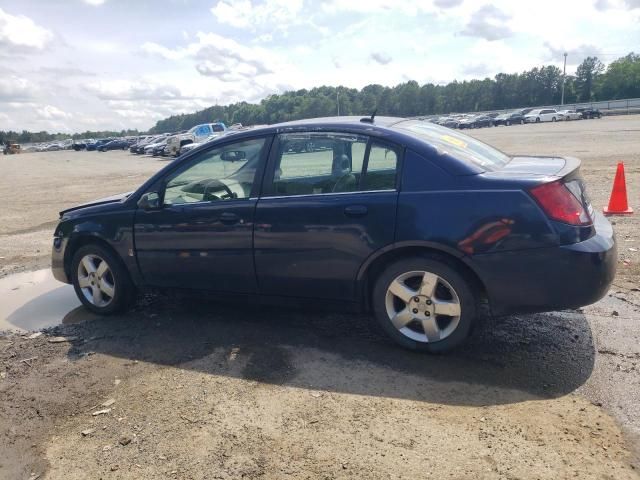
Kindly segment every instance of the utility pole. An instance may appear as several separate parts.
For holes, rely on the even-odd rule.
[[[337,116],[340,116],[340,112],[339,97],[339,92],[338,88],[336,88],[336,92],[337,110]]]
[[[565,82],[566,78],[566,68],[567,54],[565,51],[564,56],[564,60],[563,77],[562,81],[561,100],[561,105],[564,105]]]

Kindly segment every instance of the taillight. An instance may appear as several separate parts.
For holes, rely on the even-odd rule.
[[[582,226],[591,224],[592,220],[582,204],[571,192],[561,180],[536,186],[529,191],[551,219],[572,225]]]

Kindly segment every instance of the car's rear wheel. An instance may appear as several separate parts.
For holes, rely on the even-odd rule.
[[[412,257],[395,262],[385,269],[378,278],[373,289],[372,304],[375,319],[380,328],[398,344],[406,348],[436,353],[448,351],[459,345],[468,337],[476,315],[476,298],[472,284],[463,274],[443,260],[427,257]]]
[[[556,117],[552,117],[552,122],[556,122]]]
[[[512,123],[508,120],[507,122],[506,120],[506,126],[510,126],[511,124]]]
[[[124,266],[114,254],[100,245],[89,244],[79,248],[72,259],[71,270],[73,285],[78,297],[85,307],[95,313],[102,315],[107,315],[120,312],[130,306],[135,296],[135,289]]]

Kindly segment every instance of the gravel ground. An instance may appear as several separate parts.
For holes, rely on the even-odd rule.
[[[140,300],[134,312],[102,320],[77,307],[64,316],[65,323],[36,336],[14,333],[0,336],[0,479],[158,478],[539,478],[639,478],[638,449],[640,434],[640,350],[638,276],[637,216],[615,218],[620,247],[619,277],[607,298],[582,310],[486,319],[467,345],[450,356],[426,356],[400,350],[370,332],[367,317],[334,313],[291,311],[212,304],[200,299],[149,296]],[[122,152],[96,153],[53,152],[0,158],[9,173],[0,179],[0,198],[6,206],[0,215],[1,274],[47,266],[51,232],[60,209],[90,199],[132,189],[167,161],[136,157]],[[640,194],[640,116],[586,121],[477,130],[470,133],[511,153],[575,155],[583,159],[583,170],[596,208],[606,204],[617,160],[625,160],[631,204]]]

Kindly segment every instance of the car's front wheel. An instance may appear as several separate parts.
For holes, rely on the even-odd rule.
[[[135,297],[135,290],[128,273],[118,258],[111,252],[102,246],[90,244],[79,248],[73,257],[71,269],[73,283],[76,294],[85,307],[95,313],[102,315],[107,315],[120,312],[129,307]]]
[[[412,257],[395,262],[385,269],[378,278],[373,289],[372,305],[375,319],[383,331],[397,343],[406,348],[436,353],[448,351],[460,345],[468,336],[476,316],[476,298],[472,284],[463,274],[443,260],[427,257]]]

